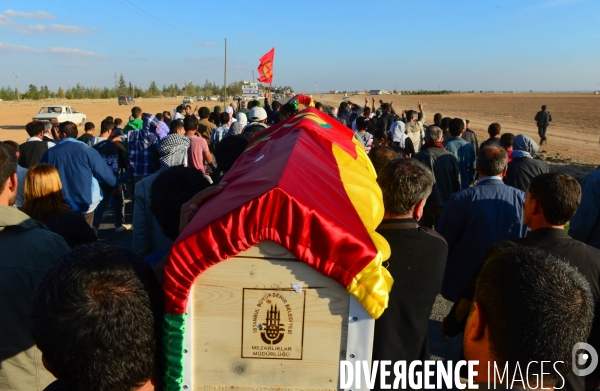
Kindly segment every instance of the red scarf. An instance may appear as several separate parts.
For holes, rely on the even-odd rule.
[[[434,141],[427,139],[421,149],[427,149],[433,147],[441,148],[442,149],[446,149],[441,141]]]

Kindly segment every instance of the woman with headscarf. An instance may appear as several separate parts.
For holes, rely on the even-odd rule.
[[[537,152],[539,148],[538,144],[534,140],[527,136],[522,134],[516,136],[513,141],[513,150],[511,154],[512,161],[508,164],[507,172],[503,180],[505,184],[526,192],[529,186],[530,181],[536,176],[548,172],[548,167],[547,163],[541,160],[532,158]]]
[[[229,106],[226,106],[225,108],[225,112],[229,114],[229,122],[225,124],[221,124],[222,126],[225,125],[228,127],[226,128],[230,128],[233,123],[237,121],[235,117],[234,116],[234,112],[233,107]]]
[[[391,125],[390,132],[392,135],[392,145],[401,148],[405,153],[405,157],[414,157],[416,154],[414,149],[414,145],[412,139],[406,133],[405,123],[402,121],[396,121]]]
[[[242,133],[243,128],[246,126],[247,122],[247,117],[245,113],[239,112],[238,111],[237,117],[237,121],[232,123],[228,131],[225,135],[225,137],[234,135],[238,135]]]

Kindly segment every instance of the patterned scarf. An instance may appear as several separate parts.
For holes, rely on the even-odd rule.
[[[187,161],[187,151],[190,145],[190,139],[182,135],[173,133],[175,134],[169,134],[161,140],[159,142],[158,147],[159,157],[161,168],[167,168],[180,165],[184,165]]]

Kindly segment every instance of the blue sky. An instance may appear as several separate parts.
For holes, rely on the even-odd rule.
[[[106,0],[99,2],[44,1],[30,0],[26,2],[6,0],[0,6],[0,86],[15,86],[14,69],[19,73],[19,86],[22,91],[30,84],[47,85],[52,89],[73,86],[78,82],[86,86],[113,86],[115,72],[124,74],[126,80],[146,89],[152,79],[159,85],[192,81],[202,85],[206,79],[223,85],[223,40],[228,39],[228,83],[235,80],[250,80],[261,55],[275,46],[274,85],[290,85],[298,91],[314,92],[317,81],[319,91],[333,90],[394,89],[510,90],[529,91],[600,90],[600,0],[542,0],[538,1],[436,0],[412,1],[390,0],[359,2],[354,0],[286,2],[212,1]]]

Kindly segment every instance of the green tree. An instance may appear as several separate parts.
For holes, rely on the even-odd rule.
[[[65,97],[65,91],[61,88],[63,87],[59,87],[57,94],[60,99],[64,99]]]
[[[236,81],[236,82],[229,83],[231,84],[227,87],[227,94],[230,96],[241,95],[242,93],[242,89],[243,81]]]
[[[122,73],[121,73],[118,84],[117,93],[118,95],[122,95],[127,93],[128,87],[127,89],[127,84]]]
[[[38,89],[36,85],[30,84],[28,90],[24,95],[29,99],[38,99]]]
[[[158,96],[160,95],[160,92],[155,82],[153,80],[149,88],[149,97]]]

